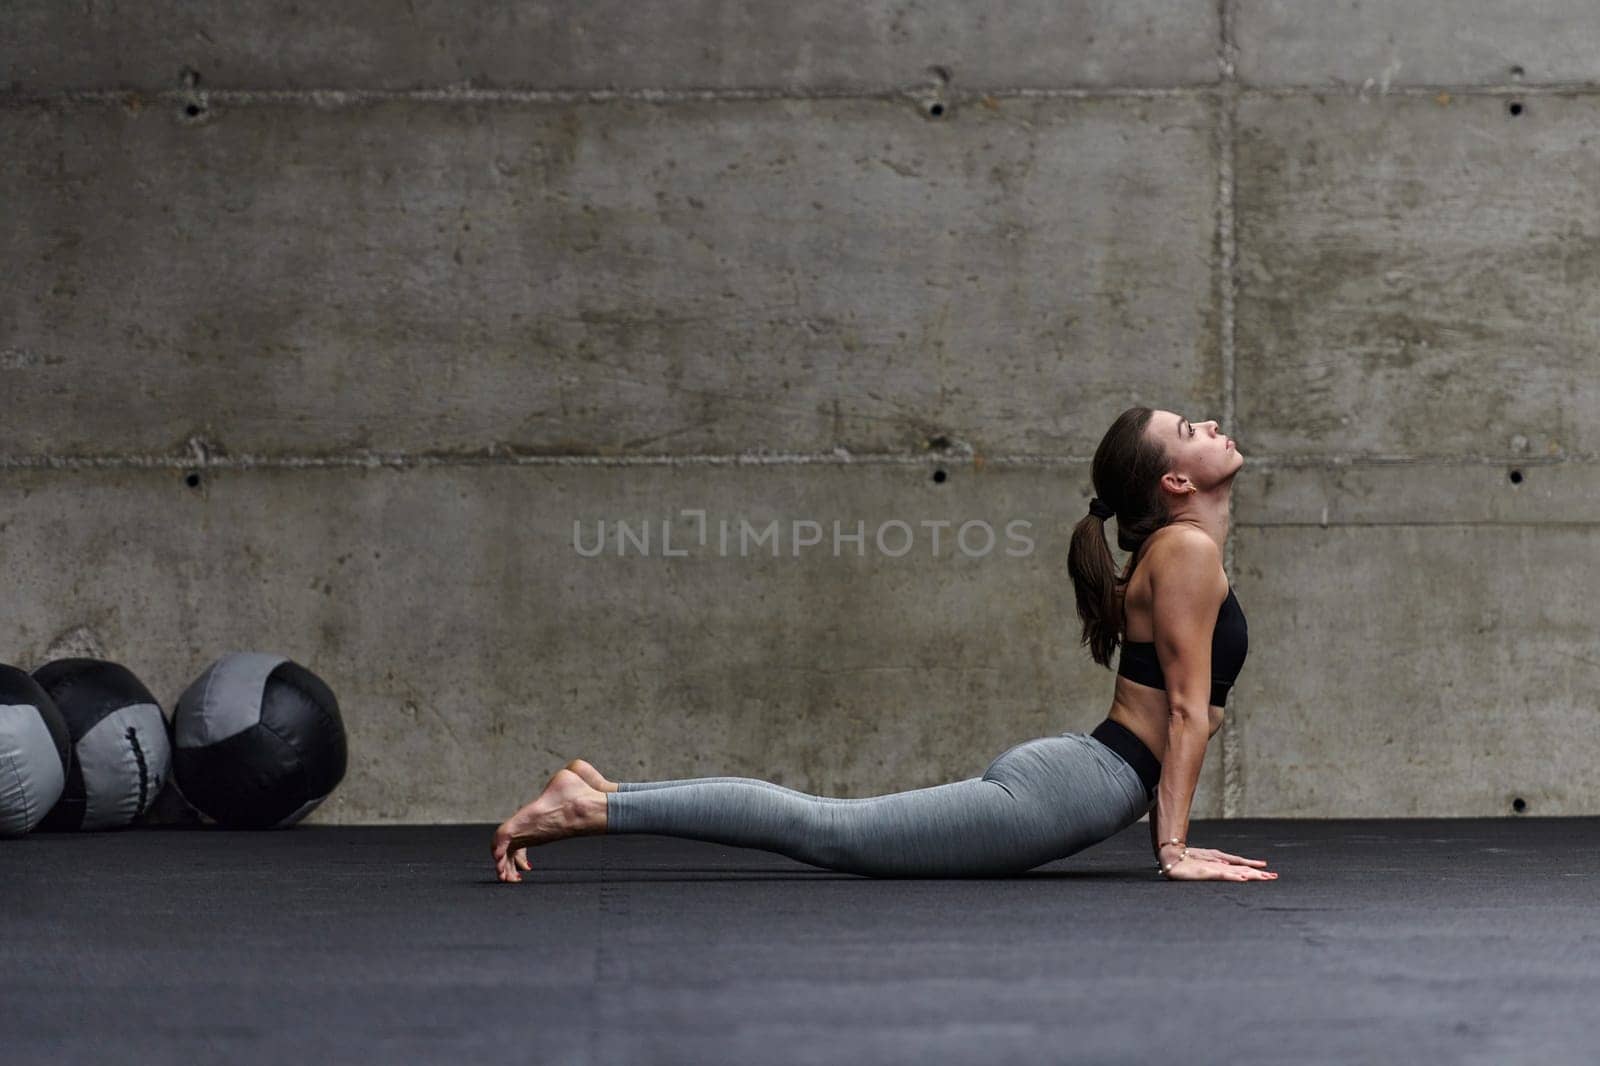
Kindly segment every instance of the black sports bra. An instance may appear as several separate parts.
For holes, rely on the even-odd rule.
[[[1209,704],[1224,707],[1227,696],[1244,663],[1248,648],[1248,630],[1245,616],[1230,585],[1228,595],[1220,608],[1213,635],[1211,654],[1212,684]],[[1137,683],[1164,690],[1166,685],[1153,642],[1130,642],[1124,641],[1117,673]]]

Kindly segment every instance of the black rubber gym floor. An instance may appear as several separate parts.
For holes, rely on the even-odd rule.
[[[520,886],[494,881],[487,826],[300,828],[277,832],[145,828],[102,834],[37,834],[0,844],[0,1062],[21,1063],[676,1063],[1592,1063],[1600,1060],[1593,1008],[1600,999],[1600,818],[1193,822],[1192,841],[1271,860],[1277,883],[1169,883],[1157,877],[1143,824],[1073,857],[1013,879],[888,881],[833,874],[768,853],[651,836],[585,837],[530,850],[535,869]]]

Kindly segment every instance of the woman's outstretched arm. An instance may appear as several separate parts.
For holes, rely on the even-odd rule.
[[[1211,647],[1217,615],[1229,591],[1218,544],[1202,530],[1185,530],[1158,546],[1160,557],[1151,559],[1155,648],[1167,685],[1169,702],[1168,737],[1152,820],[1156,832],[1158,861],[1172,864],[1164,871],[1169,878],[1185,880],[1244,880],[1269,876],[1261,871],[1193,854],[1184,856],[1183,845],[1168,844],[1173,840],[1187,842],[1191,806],[1210,735]]]

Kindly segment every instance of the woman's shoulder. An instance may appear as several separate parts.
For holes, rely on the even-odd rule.
[[[1213,579],[1220,579],[1225,586],[1226,580],[1221,551],[1215,540],[1203,530],[1185,523],[1163,526],[1152,534],[1146,550],[1147,560],[1153,577],[1169,579],[1180,575],[1188,581],[1208,582]]]

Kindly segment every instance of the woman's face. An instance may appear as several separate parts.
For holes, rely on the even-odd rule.
[[[1191,422],[1187,417],[1177,412],[1158,410],[1153,415],[1147,430],[1166,450],[1172,473],[1185,476],[1202,492],[1231,479],[1245,462],[1230,439],[1221,432],[1216,421]]]

